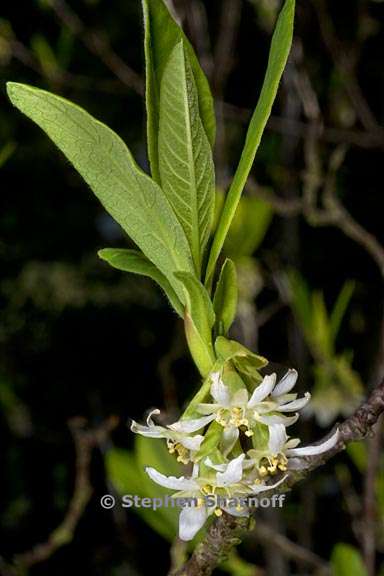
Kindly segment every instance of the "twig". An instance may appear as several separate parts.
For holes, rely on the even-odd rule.
[[[327,576],[330,575],[330,569],[328,565],[321,557],[309,550],[293,542],[285,536],[278,533],[267,524],[257,519],[251,534],[251,538],[253,535],[258,541],[264,545],[271,545],[279,550],[288,558],[306,565],[315,569],[319,575]]]
[[[362,543],[364,559],[368,576],[375,576],[376,536],[376,525],[377,521],[376,512],[376,496],[375,498],[377,473],[378,473],[381,453],[382,433],[381,421],[376,426],[375,435],[368,440],[368,459],[364,485],[364,494],[362,532]]]
[[[313,226],[336,226],[368,252],[379,267],[381,274],[384,278],[384,249],[375,237],[357,222],[340,202],[335,194],[336,182],[336,174],[342,163],[347,149],[343,146],[337,147],[331,155],[327,175],[325,179],[323,196],[324,210],[316,207],[317,190],[321,184],[321,173],[320,162],[315,139],[308,139],[306,149],[307,170],[304,179],[304,197],[303,212],[309,223]]]
[[[291,487],[299,481],[309,472],[320,466],[345,448],[348,443],[361,440],[373,432],[374,427],[380,416],[384,411],[384,379],[372,393],[367,401],[362,404],[354,414],[339,425],[339,440],[335,447],[324,454],[305,458],[306,467],[305,472],[291,472],[282,489]],[[237,519],[224,513],[222,517],[215,520],[208,530],[206,538],[196,549],[189,560],[181,570],[177,572],[175,576],[209,576],[217,565],[223,555],[227,554],[231,547],[237,543],[239,534],[249,526],[245,518]]]
[[[353,69],[353,59],[351,59],[350,54],[346,54],[338,39],[333,22],[327,10],[324,0],[312,0],[314,6],[317,14],[324,42],[330,54],[344,84],[347,93],[363,126],[369,131],[380,132],[383,134],[383,130],[378,124],[362,92]]]
[[[50,0],[51,5],[55,13],[61,22],[71,31],[73,35],[79,38],[88,49],[92,53],[98,57],[106,66],[121,82],[142,96],[144,89],[142,78],[131,67],[126,64],[118,54],[116,54],[110,45],[107,37],[102,34],[92,30],[88,30],[77,14],[72,10],[65,0]]]
[[[76,474],[74,492],[64,518],[58,527],[53,531],[45,542],[37,545],[30,550],[14,556],[12,566],[2,561],[0,565],[0,573],[4,576],[16,576],[24,574],[27,569],[48,559],[61,547],[71,542],[78,523],[83,514],[85,509],[91,498],[93,491],[90,480],[90,465],[93,449],[107,438],[109,434],[116,426],[118,422],[115,417],[111,417],[99,427],[95,429],[86,429],[84,419],[80,418],[73,419],[68,423],[74,441],[76,453]]]
[[[78,74],[74,74],[65,70],[53,70],[50,72],[42,67],[39,61],[31,51],[17,37],[13,36],[12,39],[7,40],[12,58],[16,59],[25,66],[41,76],[47,81],[60,88],[64,86],[80,90],[91,88],[93,90],[106,93],[123,93],[127,91],[127,87],[118,80],[112,79],[98,79]]]
[[[247,529],[250,521],[246,518],[236,518],[224,512],[222,516],[213,522],[209,528],[205,540],[197,546],[189,561],[178,571],[172,576],[209,576],[213,570],[228,553],[232,547],[240,542],[239,537],[243,531]]]
[[[384,149],[384,136],[379,132],[368,131],[338,128],[326,126],[319,124],[316,128],[316,135],[319,140],[334,144],[344,143],[358,147],[367,149],[379,147]],[[305,139],[309,132],[313,131],[313,127],[311,123],[298,120],[293,120],[272,115],[267,124],[267,129],[280,134],[299,137]],[[247,124],[252,114],[251,110],[236,106],[227,102],[222,103],[224,114],[227,119]]]
[[[217,100],[216,106],[217,126],[217,134],[215,154],[216,168],[219,182],[225,177],[228,165],[227,156],[227,135],[223,108],[222,107],[223,97],[226,85],[234,63],[234,54],[236,42],[242,11],[242,0],[223,0],[219,25],[219,34],[215,48],[213,62],[214,62],[212,83],[214,95]]]

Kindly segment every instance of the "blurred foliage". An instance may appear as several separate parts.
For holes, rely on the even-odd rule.
[[[320,425],[327,426],[340,415],[346,417],[351,414],[361,401],[363,396],[363,387],[360,377],[352,367],[353,355],[351,351],[336,352],[336,340],[340,330],[342,321],[354,292],[355,286],[352,281],[346,281],[330,313],[327,312],[323,293],[316,291],[311,292],[304,280],[297,271],[291,271],[288,276],[290,293],[290,301],[292,309],[301,328],[315,363],[313,369],[315,382],[312,394],[312,400],[307,410],[314,413]]]
[[[365,568],[359,551],[355,548],[349,545],[340,543],[336,545],[332,553],[331,563],[332,565],[332,576],[367,576],[367,572]]]

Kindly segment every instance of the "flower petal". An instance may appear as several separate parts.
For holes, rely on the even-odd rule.
[[[179,536],[181,540],[185,541],[189,541],[193,539],[197,532],[201,529],[205,522],[208,516],[207,509],[203,504],[199,506],[187,506],[183,508],[180,514],[179,519]]]
[[[209,467],[215,470],[220,472],[224,472],[226,470],[227,464],[223,463],[219,464],[213,463],[211,459],[208,456],[204,461],[205,464]]]
[[[284,376],[275,387],[272,393],[272,396],[275,397],[286,393],[290,391],[295,385],[298,377],[298,372],[294,369],[289,369]]]
[[[147,419],[147,425],[148,427],[153,426],[155,426],[155,424],[152,419],[153,414],[154,415],[158,415],[160,414],[160,410],[158,409],[154,409],[148,414]]]
[[[224,428],[222,435],[221,444],[221,449],[224,456],[227,456],[231,452],[239,437],[239,429],[236,427],[230,427],[228,428]]]
[[[337,443],[339,439],[339,430],[337,429],[333,435],[323,442],[317,445],[312,445],[305,447],[290,449],[286,451],[287,456],[300,456],[298,457],[307,456],[311,456],[321,454],[328,451],[334,447]]]
[[[268,447],[271,454],[275,455],[282,451],[287,440],[287,436],[284,424],[277,424],[269,427],[269,438]]]
[[[269,485],[263,484],[257,484],[250,486],[250,487],[255,495],[256,494],[273,489],[280,485],[281,484],[287,479],[288,475],[286,475],[283,477],[274,484]]]
[[[198,451],[204,439],[204,436],[200,435],[196,435],[194,436],[189,436],[191,437],[186,436],[179,439],[180,443],[186,448],[192,451]]]
[[[259,386],[254,390],[248,403],[248,408],[253,408],[258,403],[262,401],[269,395],[270,395],[275,385],[276,379],[276,375],[274,372],[273,374],[265,376],[263,380]]]
[[[212,414],[220,409],[220,405],[216,403],[201,403],[196,406],[197,411],[202,414],[207,415]]]
[[[236,458],[230,461],[227,466],[225,471],[223,473],[219,472],[216,475],[216,482],[217,486],[222,487],[227,486],[238,483],[242,478],[243,471],[242,467],[242,463],[245,457],[245,454],[241,454]]]
[[[172,424],[167,427],[174,431],[187,434],[192,433],[204,427],[216,417],[213,415],[209,415],[200,418],[194,419],[179,420],[179,421]]]
[[[288,412],[295,412],[302,409],[306,404],[310,401],[311,395],[310,393],[306,392],[303,398],[300,398],[286,404],[281,405],[277,408],[276,409],[277,411]]]
[[[130,428],[132,432],[138,433],[142,435],[147,437],[158,438],[167,438],[167,430],[163,427],[155,425],[145,426],[138,423],[132,419]]]
[[[236,391],[231,400],[231,404],[232,406],[241,407],[246,406],[249,398],[248,391],[244,388],[243,388]]]
[[[214,399],[216,403],[223,407],[229,407],[231,398],[228,387],[225,385],[220,377],[219,378],[215,377],[216,378],[212,378],[212,384],[210,390],[211,394]],[[214,373],[217,374],[220,376],[220,373]]]
[[[289,417],[282,414],[278,415],[274,415],[264,416],[260,415],[257,419],[258,421],[269,426],[280,424],[284,425],[286,427],[292,425],[297,422],[298,418],[299,418],[299,414],[294,415]]]
[[[156,483],[164,487],[176,490],[195,490],[199,488],[195,480],[183,477],[178,478],[171,476],[167,477],[151,467],[146,467],[146,472],[151,479]]]

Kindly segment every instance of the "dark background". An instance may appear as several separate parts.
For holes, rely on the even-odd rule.
[[[151,282],[110,269],[96,257],[98,248],[129,245],[129,240],[104,211],[84,183],[38,128],[11,107],[5,96],[6,80],[29,83],[64,95],[119,132],[141,165],[146,168],[145,114],[143,97],[124,83],[83,42],[85,31],[76,36],[45,2],[3,2],[0,9],[0,147],[7,145],[12,152],[1,168],[0,223],[1,282],[0,367],[0,511],[1,519],[0,554],[7,560],[45,540],[62,519],[72,493],[75,474],[74,448],[67,420],[81,415],[94,427],[111,415],[118,415],[121,423],[108,441],[127,448],[133,443],[125,423],[130,416],[140,420],[148,406],[160,406],[176,413],[196,385],[197,375],[187,353],[180,322]],[[319,4],[334,25],[335,36],[378,125],[383,123],[384,109],[383,40],[384,2],[346,0],[324,3],[299,0],[297,8],[295,64],[309,76],[321,107],[323,125],[336,130],[336,139],[348,145],[346,159],[338,175],[337,195],[360,224],[382,241],[383,202],[381,178],[384,144],[375,126],[365,126],[355,109],[319,24]],[[346,278],[356,280],[356,287],[350,311],[339,338],[340,347],[354,350],[354,366],[368,389],[375,377],[382,325],[383,291],[379,267],[366,251],[335,227],[313,227],[300,214],[289,218],[277,212],[256,257],[261,269],[262,288],[254,311],[261,311],[280,298],[273,278],[289,267],[298,268],[312,288],[324,291],[326,302],[333,302]],[[110,489],[104,470],[102,448],[94,451],[91,472],[95,493],[77,527],[73,542],[30,570],[31,575],[66,574],[71,570],[86,575],[165,573],[169,562],[169,545],[131,513],[122,518],[101,510],[97,499]],[[192,1],[176,5],[210,75],[217,98],[237,107],[225,112],[226,140],[218,152],[219,182],[226,181],[236,167],[244,135],[243,115],[256,104],[267,60],[271,29],[261,13],[262,2],[242,0],[240,22],[228,63],[228,81],[221,86],[209,55],[221,39],[223,2],[211,0],[199,5],[206,10],[210,41],[193,19]],[[290,63],[273,112],[275,122],[266,131],[252,172],[260,185],[268,186],[281,198],[289,201],[300,196],[305,165],[305,128],[311,121],[304,113],[292,77]],[[309,546],[327,560],[337,540],[359,546],[351,526],[351,520],[330,464],[291,496],[285,520],[289,536],[303,543],[310,531]],[[87,28],[107,38],[116,53],[141,75],[143,71],[143,27],[139,0],[79,0],[70,4]],[[308,352],[288,306],[282,304],[259,331],[259,352],[278,363],[302,367],[308,373]],[[334,133],[323,134],[320,140],[321,159],[325,162],[336,145]],[[243,552],[249,560],[263,566],[263,552],[255,546]],[[316,507],[311,500],[314,518],[308,518],[306,507],[310,491],[318,492]],[[363,491],[363,479],[352,466],[353,485],[358,495]],[[305,433],[313,439],[324,433],[312,423]],[[307,569],[296,565],[286,574],[309,573]],[[49,48],[55,53],[56,63],[49,62]],[[311,376],[303,385],[311,390]]]

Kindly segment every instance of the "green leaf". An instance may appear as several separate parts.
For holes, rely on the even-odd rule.
[[[259,100],[249,126],[245,144],[237,170],[229,190],[210,253],[206,276],[206,285],[211,285],[217,260],[234,216],[243,190],[254,161],[255,156],[260,143],[263,132],[270,115],[277,91],[288,57],[292,41],[295,4],[295,0],[287,0],[279,16],[272,40],[267,70]]]
[[[343,543],[339,543],[334,547],[331,558],[332,576],[369,576],[364,565],[359,551],[354,547]]]
[[[113,131],[76,105],[56,95],[23,84],[7,83],[8,96],[15,106],[39,125],[66,156],[89,185],[106,209],[154,264],[169,280],[182,302],[184,296],[179,284],[174,278],[173,273],[177,271],[193,271],[193,265],[187,240],[183,231],[168,201],[157,184],[150,179],[137,165],[125,144]]]
[[[215,192],[214,183],[214,168],[211,148],[199,115],[197,91],[191,67],[182,40],[175,47],[171,53],[161,81],[159,127],[159,163],[161,186],[182,225],[189,242],[197,274],[200,277],[203,254],[211,232],[214,213]]]
[[[232,260],[226,259],[222,268],[214,296],[213,305],[216,317],[217,334],[226,335],[235,318],[237,309],[238,295],[236,268]]]
[[[346,281],[338,297],[330,316],[330,331],[333,342],[334,342],[336,338],[339,331],[340,327],[342,321],[355,289],[355,283],[352,281]]]
[[[241,199],[234,217],[224,244],[223,250],[224,254],[230,257],[235,261],[244,256],[252,256],[261,243],[270,225],[273,215],[273,210],[270,204],[259,198],[250,197],[244,196]]]
[[[184,312],[184,308],[175,291],[168,280],[143,254],[136,250],[126,249],[115,249],[103,249],[98,252],[99,257],[110,264],[114,268],[124,271],[148,277],[155,281],[165,293],[169,300],[172,306],[182,319]]]
[[[160,178],[158,141],[159,125],[160,87],[165,67],[171,53],[175,46],[182,40],[188,55],[197,89],[200,115],[209,141],[212,148],[215,140],[215,117],[213,101],[208,82],[190,43],[169,12],[163,0],[143,0],[143,5],[145,29],[146,86],[148,153],[153,177],[159,184]]]
[[[185,291],[186,304],[185,325],[186,335],[189,347],[193,358],[202,376],[206,377],[214,364],[215,358],[212,342],[212,328],[215,322],[215,315],[211,301],[205,288],[193,274],[185,272],[179,272],[174,275],[183,284]]]
[[[134,496],[136,495],[141,498],[159,498],[163,497],[167,494],[166,490],[154,484],[149,478],[145,472],[143,466],[139,462],[136,454],[123,450],[115,448],[107,451],[105,461],[108,477],[115,489],[121,496],[126,495]],[[177,532],[178,514],[177,508],[159,508],[155,511],[150,508],[140,507],[132,507],[131,510],[142,518],[144,522],[168,541],[172,542]],[[162,450],[158,438],[157,440],[157,450],[163,455],[165,454]],[[152,467],[154,459],[150,457],[146,460]],[[181,474],[178,468],[176,475]],[[154,439],[145,439],[145,441],[150,441]],[[145,451],[144,446],[139,449]],[[170,457],[168,453],[164,455]],[[168,470],[167,474],[172,473]]]

